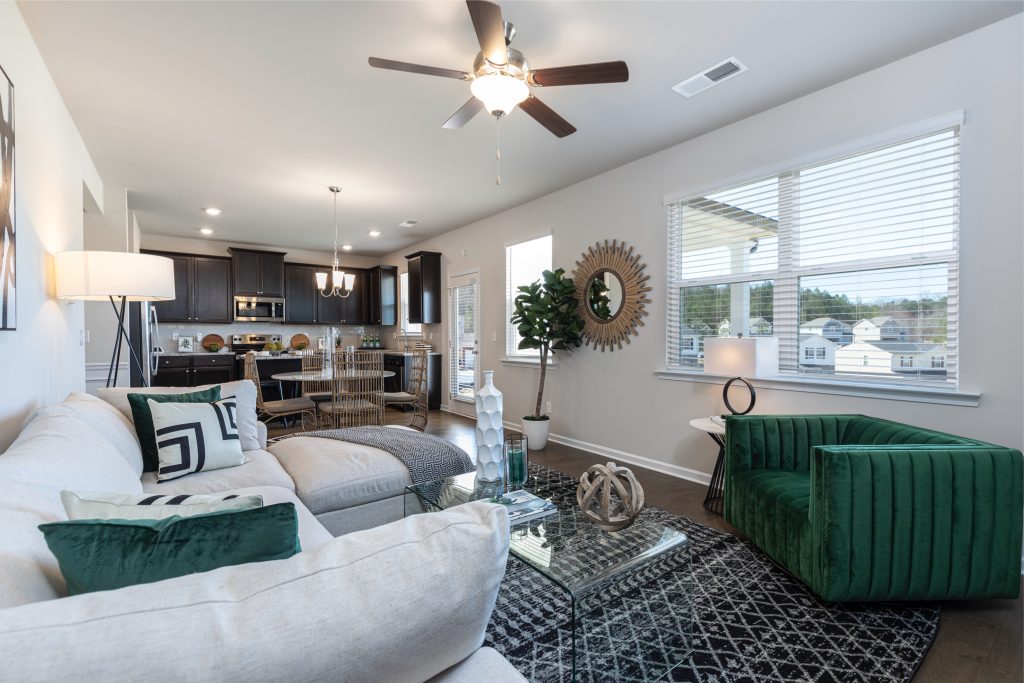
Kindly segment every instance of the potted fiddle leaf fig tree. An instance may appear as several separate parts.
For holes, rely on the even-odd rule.
[[[549,352],[569,352],[582,345],[582,336],[584,321],[577,311],[576,289],[572,279],[565,276],[564,268],[553,271],[544,271],[541,280],[518,288],[519,293],[514,302],[514,312],[509,320],[516,326],[521,339],[518,349],[535,349],[539,351],[540,375],[535,408],[532,414],[524,417],[522,427],[529,449],[543,449],[547,442],[550,418],[543,411],[543,401]]]

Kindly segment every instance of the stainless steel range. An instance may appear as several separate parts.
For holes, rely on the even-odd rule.
[[[283,337],[279,334],[237,334],[231,336],[231,348],[236,354],[236,358],[243,358],[246,352],[251,351],[262,351],[267,343],[277,342],[281,344]]]

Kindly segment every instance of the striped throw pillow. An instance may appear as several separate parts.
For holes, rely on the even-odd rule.
[[[215,512],[246,510],[263,507],[263,500],[261,495],[240,495],[228,493],[200,495],[125,494],[96,492],[75,492],[61,491],[61,500],[69,520],[90,519],[161,519],[172,516],[188,517]]]

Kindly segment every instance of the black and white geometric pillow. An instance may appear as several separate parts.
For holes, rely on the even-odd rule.
[[[181,477],[191,473],[241,465],[247,462],[241,448],[236,417],[236,403],[233,397],[213,403],[159,403],[149,400],[157,442],[159,461],[157,479],[163,481]]]
[[[248,510],[264,506],[261,495],[241,495],[229,493],[194,495],[127,494],[99,492],[75,492],[61,491],[61,500],[69,520],[84,519],[161,519],[172,516],[186,517],[216,512]]]

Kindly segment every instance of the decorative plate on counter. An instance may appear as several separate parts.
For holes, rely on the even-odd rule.
[[[308,336],[300,333],[293,336],[290,341],[290,348],[295,349],[308,349],[310,345],[310,340]]]
[[[225,341],[222,336],[214,334],[209,334],[204,336],[201,343],[202,348],[208,351],[214,350],[211,347],[216,344],[218,351],[225,348]]]

